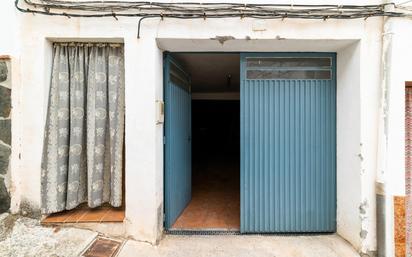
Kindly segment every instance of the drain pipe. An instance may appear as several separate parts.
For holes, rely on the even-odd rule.
[[[379,115],[379,126],[377,160],[376,189],[376,208],[377,222],[376,226],[377,236],[377,249],[378,257],[394,256],[393,222],[393,198],[388,190],[387,191],[389,172],[387,162],[388,136],[388,125],[390,98],[390,86],[391,80],[390,67],[392,56],[392,40],[393,34],[392,29],[391,18],[384,16],[382,40],[382,51],[381,55],[382,71],[381,95]],[[386,8],[393,9],[393,5],[387,5]]]

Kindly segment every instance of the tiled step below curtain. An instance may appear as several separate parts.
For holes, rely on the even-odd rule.
[[[406,194],[406,256],[412,256],[412,87],[406,87],[405,96],[405,172]]]
[[[41,182],[42,212],[46,214],[72,209],[82,203],[87,202],[89,207],[97,207],[105,203],[109,203],[116,208],[122,205],[122,158],[124,127],[124,66],[123,47],[119,44],[71,44],[55,43],[53,47],[53,63],[51,77],[51,84],[44,141]]]

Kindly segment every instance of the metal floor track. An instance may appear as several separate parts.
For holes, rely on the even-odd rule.
[[[222,230],[182,230],[178,229],[180,230],[166,230],[165,233],[169,235],[241,235],[240,231]]]
[[[166,235],[224,235],[236,235],[251,236],[255,235],[260,236],[276,236],[287,237],[310,236],[331,235],[335,233],[336,232],[324,232],[302,233],[241,233],[240,231],[232,230],[180,230],[175,229],[171,230],[165,230]]]

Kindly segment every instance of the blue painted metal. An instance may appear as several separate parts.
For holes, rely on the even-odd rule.
[[[301,53],[255,54],[241,54],[241,233],[292,232],[336,232],[336,66],[336,55],[332,53]],[[281,56],[308,57],[332,57],[332,79],[317,80],[313,79],[246,79],[246,61],[248,57],[269,57]]]
[[[167,229],[171,227],[187,205],[191,199],[191,105],[190,78],[176,61],[167,54],[164,63],[165,110],[165,226]]]

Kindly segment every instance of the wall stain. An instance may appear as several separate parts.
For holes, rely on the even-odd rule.
[[[22,200],[20,203],[20,212],[22,216],[28,217],[36,219],[40,219],[41,217],[41,215],[40,208],[33,206],[33,204],[26,200]]]
[[[216,40],[222,45],[224,45],[225,42],[229,40],[233,40],[236,38],[232,36],[217,36],[213,38],[209,38],[212,40]]]
[[[366,215],[366,210],[369,206],[367,200],[365,200],[360,204],[359,208],[360,214],[364,215],[365,213]]]
[[[364,230],[361,230],[360,235],[361,238],[364,239],[367,237],[368,231]]]

